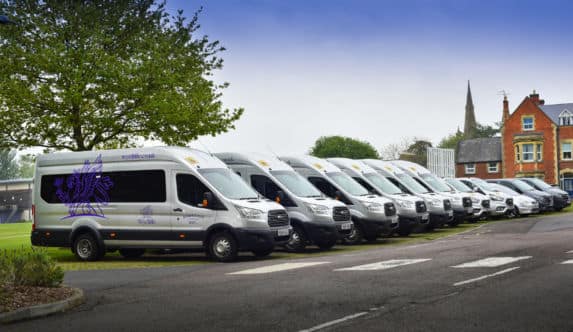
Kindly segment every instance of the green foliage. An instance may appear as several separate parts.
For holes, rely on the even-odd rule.
[[[29,250],[20,249],[16,250],[2,250],[0,253],[0,285],[13,287],[22,286],[47,287],[57,287],[63,282],[64,272],[61,267],[57,266],[56,264],[44,250],[33,249]]]
[[[365,158],[379,159],[379,155],[375,148],[370,143],[347,137],[339,136],[323,136],[318,139],[310,150],[310,154],[317,157],[323,158],[338,157],[342,157],[354,159],[367,159]]]
[[[19,165],[19,177],[22,178],[33,178],[34,174],[35,164],[35,156],[33,155],[22,155],[18,163]]]
[[[11,150],[7,149],[0,149],[0,180],[12,179],[17,178],[19,173],[19,169],[18,164],[16,160],[16,151]]]
[[[493,124],[493,126],[489,125],[485,125],[478,123],[476,127],[476,133],[475,138],[484,138],[493,137],[500,132],[500,122]],[[459,142],[465,139],[462,132],[458,130],[458,131],[443,138],[438,145],[438,147],[443,148],[456,149]]]
[[[427,163],[427,148],[432,147],[432,143],[428,141],[424,140],[417,140],[409,146],[405,153],[401,154],[400,159],[414,162],[426,167]]]
[[[476,129],[476,138],[480,138],[482,137],[484,138],[493,137],[500,132],[500,129],[501,123],[497,122],[492,126],[490,125],[483,125],[479,123],[477,124]]]
[[[229,84],[213,82],[213,74],[223,66],[223,60],[217,55],[224,50],[218,41],[211,41],[205,36],[197,36],[199,27],[197,11],[188,21],[180,10],[173,16],[165,11],[165,2],[158,3],[154,0],[85,0],[71,1],[49,0],[29,0],[25,1],[0,1],[0,11],[17,21],[18,25],[4,25],[0,30],[0,147],[18,147],[41,146],[49,149],[90,150],[96,148],[133,146],[142,139],[160,140],[168,145],[184,145],[201,135],[216,135],[232,128],[243,112],[242,108],[224,109],[221,100],[222,92]]]
[[[442,139],[438,145],[439,148],[456,149],[457,147],[458,142],[464,139],[463,133],[462,132],[458,130],[455,134],[451,134]]]

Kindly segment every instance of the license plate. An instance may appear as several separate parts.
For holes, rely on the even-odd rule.
[[[448,214],[450,217],[453,216],[453,211],[449,210],[451,211],[448,211]]]
[[[348,230],[352,228],[352,223],[344,223],[346,224],[342,224],[341,227],[342,230]]]
[[[279,229],[277,230],[277,234],[279,237],[282,236],[288,236],[289,234],[290,233],[288,228],[284,228],[286,229]]]
[[[429,218],[429,214],[425,213],[427,214],[422,215],[421,219],[424,221],[428,220]]]

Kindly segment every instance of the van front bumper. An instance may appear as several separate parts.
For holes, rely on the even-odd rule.
[[[375,236],[377,237],[383,234],[389,234],[393,231],[397,229],[399,226],[398,216],[397,215],[388,219],[376,220],[375,219],[357,218],[354,223],[359,225],[366,236],[374,237]]]
[[[275,245],[279,245],[287,243],[292,233],[292,228],[289,227],[286,235],[278,233],[278,230],[264,230],[242,229],[235,229],[234,233],[237,239],[239,248],[240,250],[249,251],[255,251],[259,250],[262,251],[272,249]]]
[[[430,220],[429,225],[433,228],[439,227],[443,227],[446,223],[448,223],[452,221],[454,217],[454,213],[453,210],[449,210],[445,212],[430,212]]]
[[[328,224],[313,222],[307,222],[303,223],[305,230],[306,234],[311,242],[315,244],[325,244],[335,242],[338,240],[351,233],[353,226],[351,221],[347,221],[350,226],[344,226],[350,228],[342,229],[342,224]]]

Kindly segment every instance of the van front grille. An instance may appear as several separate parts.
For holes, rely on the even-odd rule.
[[[349,209],[345,206],[340,206],[338,207],[334,207],[333,210],[333,217],[334,221],[348,221],[352,218],[350,218],[350,213]]]
[[[472,202],[471,198],[467,197],[463,197],[462,199],[463,203],[463,207],[470,207],[472,206]]]
[[[392,216],[396,215],[396,209],[393,203],[385,203],[384,205],[385,215],[388,216]]]
[[[489,208],[490,206],[490,201],[488,200],[483,200],[481,204],[483,208],[484,207],[485,208]]]
[[[415,204],[416,208],[416,212],[418,213],[422,213],[427,211],[427,208],[425,202],[421,201],[416,201]]]
[[[272,210],[268,212],[268,223],[270,227],[275,227],[286,226],[290,224],[288,214],[283,210]]]
[[[508,206],[512,206],[513,204],[513,200],[512,198],[508,198],[507,200],[506,198],[506,203]]]
[[[452,206],[450,200],[446,199],[445,201],[444,199],[444,210],[448,211],[451,210],[452,210]]]

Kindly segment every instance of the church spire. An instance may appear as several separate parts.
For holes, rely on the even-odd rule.
[[[474,107],[472,98],[470,85],[470,81],[468,80],[467,96],[466,101],[465,111],[464,134],[464,138],[468,139],[475,138],[477,125],[475,117]]]

